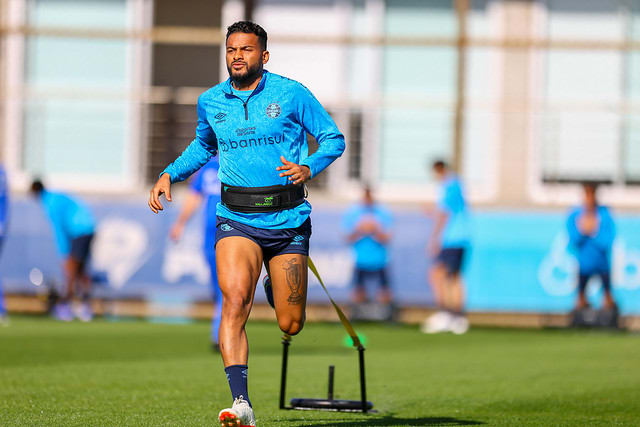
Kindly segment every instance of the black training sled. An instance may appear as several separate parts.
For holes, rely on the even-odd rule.
[[[571,316],[571,321],[570,326],[574,328],[610,329],[621,329],[618,307],[614,307],[610,309],[603,309],[597,310],[590,307],[583,308],[572,311]]]
[[[280,398],[279,408],[287,410],[313,410],[343,412],[363,412],[361,413],[374,412],[372,402],[366,400],[365,368],[364,367],[364,346],[358,345],[361,400],[345,400],[333,398],[334,372],[334,366],[329,366],[328,399],[302,398],[292,398],[290,402],[290,407],[285,405],[286,382],[288,358],[288,350],[291,339],[287,334],[282,339],[283,349],[283,354],[281,375]]]
[[[377,302],[366,302],[362,303],[355,303],[350,306],[350,321],[367,322],[391,322],[396,318],[397,312],[396,307],[392,304],[385,304]]]

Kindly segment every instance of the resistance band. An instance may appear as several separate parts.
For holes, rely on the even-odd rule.
[[[354,347],[359,348],[364,348],[361,343],[359,338],[354,329],[352,325],[341,309],[336,303],[330,295],[315,265],[309,256],[308,259],[308,266],[319,282],[324,290],[337,313],[340,320],[352,340]]]

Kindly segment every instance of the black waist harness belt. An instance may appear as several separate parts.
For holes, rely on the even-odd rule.
[[[280,185],[264,187],[240,187],[232,186],[222,183],[221,186],[221,202],[231,210],[244,213],[259,213],[280,211],[293,208],[303,203],[306,197],[304,185]]]

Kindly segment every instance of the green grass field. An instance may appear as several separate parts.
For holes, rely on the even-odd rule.
[[[275,323],[250,323],[248,329],[251,345],[249,389],[259,426],[400,426],[461,425],[640,425],[640,336],[620,333],[486,329],[476,329],[464,336],[419,334],[416,327],[360,325],[356,328],[368,338],[367,361],[368,394],[378,412],[371,415],[278,410],[281,353],[280,334]],[[179,325],[153,324],[139,321],[60,324],[45,318],[13,317],[9,328],[0,328],[0,426],[159,426],[216,426],[217,411],[231,402],[219,355],[211,353],[207,345],[208,323]],[[336,365],[336,398],[358,399],[356,350],[341,346],[345,334],[339,324],[308,324],[300,336],[294,337],[290,352],[288,397],[326,397],[328,364]]]

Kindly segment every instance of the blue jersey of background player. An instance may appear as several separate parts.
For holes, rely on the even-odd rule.
[[[54,314],[59,320],[68,321],[73,320],[73,314],[71,310],[71,303],[74,297],[77,283],[80,287],[80,295],[82,302],[74,314],[82,321],[90,321],[93,315],[90,303],[91,281],[86,272],[87,263],[90,255],[91,245],[94,235],[96,223],[91,211],[82,201],[65,194],[46,190],[41,181],[35,180],[31,186],[31,192],[41,203],[52,225],[55,239],[58,249],[64,259],[63,270],[65,274],[66,286],[59,303],[56,305]]]
[[[212,345],[215,350],[219,350],[219,329],[222,306],[222,294],[218,285],[216,270],[215,255],[216,209],[219,202],[221,185],[218,176],[219,163],[217,157],[214,157],[196,173],[190,182],[188,194],[178,218],[172,227],[170,233],[171,238],[175,241],[180,239],[186,224],[200,206],[204,203],[203,215],[204,219],[204,253],[210,269],[212,294],[214,303],[214,312],[212,317],[211,336]]]
[[[432,164],[432,170],[437,180],[440,184],[432,234],[429,241],[429,252],[433,258],[433,262],[429,277],[433,289],[437,304],[441,311],[425,321],[423,331],[428,333],[450,331],[457,333],[465,333],[468,328],[468,322],[464,314],[464,286],[461,273],[466,252],[470,244],[470,220],[469,211],[459,178],[452,172],[444,161],[437,161]]]
[[[388,251],[387,247],[391,238],[390,228],[392,224],[392,216],[390,211],[380,204],[375,202],[370,188],[365,188],[362,202],[350,208],[346,213],[343,219],[343,227],[347,234],[347,239],[352,245],[355,257],[354,274],[353,281],[355,288],[353,299],[355,303],[363,303],[367,298],[365,283],[371,280],[377,281],[380,288],[378,295],[378,302],[386,304],[391,301],[391,294],[389,287],[387,267],[388,261]]]
[[[163,209],[160,198],[163,193],[170,202],[170,183],[186,179],[218,152],[220,164],[219,176],[224,188],[222,199],[228,201],[217,205],[216,258],[219,283],[223,294],[223,307],[220,331],[220,347],[233,400],[233,406],[218,413],[222,425],[240,424],[255,427],[255,419],[247,391],[247,376],[248,344],[245,325],[251,310],[256,285],[264,262],[271,280],[274,306],[280,330],[289,335],[296,335],[304,325],[307,288],[307,261],[311,224],[309,218],[311,207],[304,199],[303,183],[314,177],[341,155],[345,147],[344,138],[331,118],[309,90],[297,82],[266,71],[263,67],[268,62],[267,35],[263,28],[251,22],[243,21],[229,26],[226,39],[226,63],[230,78],[202,94],[198,100],[198,123],[195,139],[180,156],[163,172],[151,191],[148,204],[154,214]],[[319,146],[315,154],[308,154],[307,132],[315,138]],[[245,206],[261,210],[245,210]]]
[[[9,194],[8,187],[7,176],[4,167],[0,164],[0,252],[6,238],[8,225]],[[0,322],[4,324],[7,313],[3,295],[1,277],[0,280]]]
[[[190,189],[194,192],[201,195],[204,199],[205,207],[205,226],[207,232],[205,236],[205,249],[214,247],[215,239],[216,218],[217,206],[220,201],[221,184],[218,175],[219,166],[218,159],[214,157],[200,169],[194,178],[190,183]]]
[[[439,230],[438,228],[443,224],[440,234],[439,243],[440,248],[439,259],[447,264],[449,274],[457,273],[462,268],[462,255],[470,243],[470,219],[469,212],[460,180],[454,173],[448,173],[442,179],[437,205],[438,216],[437,220],[442,222],[436,223],[435,238]],[[452,253],[455,252],[462,254],[458,258],[455,263],[450,263],[442,254],[448,252]],[[438,242],[437,238],[434,242]]]
[[[611,291],[610,262],[612,246],[615,238],[615,227],[613,219],[608,208],[597,203],[596,194],[597,186],[593,183],[584,183],[583,187],[584,191],[584,200],[583,205],[575,208],[570,212],[567,221],[570,248],[575,254],[579,262],[578,295],[577,309],[584,308],[587,304],[585,293],[586,286],[590,278],[594,276],[600,277],[604,292],[604,306],[609,309],[614,308],[615,304]]]

